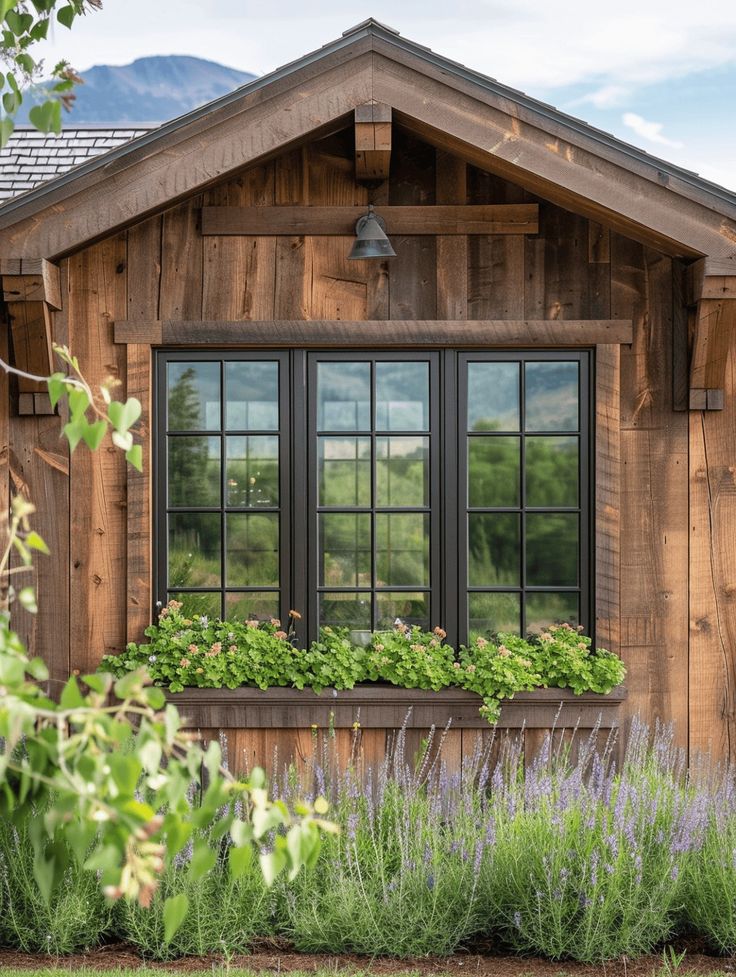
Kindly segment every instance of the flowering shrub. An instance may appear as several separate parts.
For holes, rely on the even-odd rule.
[[[359,682],[385,681],[404,688],[439,689],[457,686],[479,694],[483,700],[482,712],[491,723],[498,719],[501,700],[536,687],[571,687],[577,694],[589,690],[606,693],[622,681],[626,670],[618,657],[606,651],[591,649],[591,640],[566,623],[542,633],[538,641],[502,633],[495,642],[479,637],[455,654],[440,626],[429,632],[398,622],[392,630],[375,632],[367,649],[351,644],[348,629],[325,627],[307,651],[295,648],[293,623],[299,612],[291,611],[286,631],[277,618],[266,622],[210,619],[206,616],[183,617],[181,604],[174,600],[161,610],[158,622],[146,629],[149,644],[129,644],[122,655],[104,657],[99,669],[120,676],[143,665],[157,684],[165,685],[174,693],[186,687],[219,688],[290,686],[319,692],[325,688],[349,689]]]

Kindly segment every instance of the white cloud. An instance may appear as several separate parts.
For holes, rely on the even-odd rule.
[[[590,92],[570,104],[574,105],[585,104],[590,104],[599,109],[603,109],[612,108],[620,105],[628,99],[631,95],[631,89],[622,85],[609,84]]]
[[[647,120],[635,113],[631,112],[627,112],[622,115],[622,120],[624,124],[642,138],[650,142],[665,146],[677,148],[682,147],[682,142],[674,141],[662,135],[663,124]]]

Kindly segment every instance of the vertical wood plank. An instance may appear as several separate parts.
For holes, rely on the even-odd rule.
[[[128,397],[136,397],[142,405],[142,414],[135,430],[143,449],[143,472],[138,472],[129,464],[126,469],[127,482],[126,635],[128,641],[142,641],[144,629],[151,623],[153,598],[152,522],[152,397],[154,384],[151,347],[143,344],[131,344],[126,347],[126,388]],[[128,229],[128,319],[159,319],[162,258],[161,254],[163,218],[156,216]]]
[[[200,217],[203,200],[201,195],[176,206],[163,214],[161,283],[160,298],[160,317],[166,319],[193,320],[202,319],[203,279],[203,239],[200,232]]]
[[[736,564],[736,480],[734,465],[736,454],[736,366],[731,337],[731,354],[727,365],[724,407],[722,411],[694,411],[689,413],[690,451],[690,671],[690,752],[710,751],[716,759],[733,762],[736,758],[736,586],[734,579]]]
[[[70,484],[71,533],[71,667],[83,673],[93,671],[103,654],[119,652],[124,646],[126,638],[126,533],[127,479],[125,459],[121,451],[107,442],[95,453],[80,449],[71,457]],[[92,246],[69,259],[70,292],[69,299],[70,343],[90,383],[95,386],[110,375],[124,381],[125,361],[123,348],[113,343],[111,322],[127,313],[126,274],[127,242],[124,234]]]
[[[588,306],[590,318],[610,318],[611,269],[610,262],[610,235],[608,229],[593,221],[588,221]]]
[[[596,522],[595,545],[595,636],[597,645],[618,653],[620,646],[620,499],[621,457],[620,414],[620,347],[616,345],[599,345],[596,349],[595,374],[596,378],[595,401],[595,508]]]
[[[686,417],[672,411],[672,298],[671,261],[619,235],[611,235],[612,316],[633,319],[634,343],[621,351],[621,446],[622,468],[621,501],[621,649],[628,668],[628,715],[640,713],[648,720],[675,720],[678,742],[685,746],[688,739],[688,652],[687,627],[688,559],[687,519],[688,503],[688,453]]]
[[[557,207],[546,204],[540,209],[540,229],[545,241],[544,271],[545,311],[544,318],[553,319],[589,318],[588,257],[588,224],[586,219]]]
[[[472,235],[469,239],[469,276],[468,319],[524,319],[525,275],[525,244],[523,235]],[[471,168],[469,175],[469,198],[471,203],[509,203],[524,202],[527,196],[522,189],[493,175]]]
[[[436,239],[436,252],[437,318],[462,320],[467,318],[468,306],[468,238],[462,235],[439,235]],[[467,167],[465,162],[443,151],[438,150],[436,161],[436,204],[465,204],[467,200]]]
[[[277,237],[275,248],[274,318],[286,320],[306,319],[305,282],[305,236]],[[297,205],[306,203],[308,191],[307,184],[306,148],[299,148],[274,160],[274,204],[279,205]]]
[[[10,394],[9,375],[4,371],[0,371],[0,530],[4,535],[9,528],[10,488],[9,463],[11,422],[10,417]],[[5,362],[9,362],[9,351],[8,347],[9,329],[6,307],[0,305],[0,356]],[[8,609],[8,577],[6,573],[0,580],[0,612]]]

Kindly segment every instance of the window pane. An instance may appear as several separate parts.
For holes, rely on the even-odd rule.
[[[220,506],[221,493],[220,460],[220,437],[177,436],[168,438],[168,503],[170,507]]]
[[[421,437],[377,437],[376,442],[376,479],[377,505],[396,507],[421,507],[429,505],[429,439]]]
[[[227,463],[227,506],[246,507],[277,506],[279,502],[279,436],[231,436],[226,439]]]
[[[578,514],[550,513],[528,513],[526,519],[527,585],[532,586],[576,586],[578,581]]]
[[[220,554],[221,549],[220,528],[220,513],[178,513],[169,515],[169,587],[180,587],[219,586],[221,573]]]
[[[169,598],[182,602],[181,614],[188,619],[204,615],[209,618],[219,618],[221,615],[220,592],[190,593],[175,591],[169,593]]]
[[[526,624],[525,633],[537,633],[554,625],[566,622],[576,626],[579,622],[578,595],[573,593],[532,593],[527,595],[526,604]]]
[[[486,637],[502,632],[520,633],[520,595],[515,593],[485,593],[473,592],[468,594],[469,640],[479,636]]]
[[[525,385],[526,389],[526,408],[525,427],[527,431],[542,431],[547,430],[574,431],[579,429],[579,393],[578,362],[573,362],[546,361],[526,363]]]
[[[341,513],[326,513],[319,516],[320,532],[320,565],[319,586],[344,587],[371,586],[371,531],[369,514]]]
[[[468,437],[468,503],[471,508],[519,506],[520,488],[520,439],[516,437],[495,437]]]
[[[167,378],[168,396],[168,430],[184,431],[191,430],[220,430],[220,364],[216,362],[169,362]]]
[[[242,514],[237,513],[226,515],[226,583],[230,586],[279,586],[279,517],[277,513]]]
[[[371,506],[371,440],[366,437],[320,437],[318,446],[319,458],[318,457],[319,504],[323,506]]]
[[[321,593],[320,598],[320,626],[345,627],[369,632],[371,628],[371,593]]]
[[[268,620],[279,617],[279,592],[250,592],[248,593],[229,593],[226,596],[225,608],[227,620]]]
[[[376,629],[388,629],[392,627],[397,618],[407,625],[417,625],[428,631],[430,625],[429,616],[429,595],[421,592],[416,593],[398,592],[394,593],[378,592],[376,596]]]
[[[578,437],[541,437],[531,436],[526,438],[526,505],[534,507],[574,507],[578,505],[578,476],[579,472]]]
[[[279,430],[279,399],[278,362],[256,360],[225,363],[226,402],[225,406],[226,430]]]
[[[469,431],[495,430],[506,431],[518,431],[520,427],[519,416],[519,364],[515,362],[477,362],[468,364],[468,397],[467,410]]]
[[[376,374],[376,418],[375,429],[381,431],[429,431],[429,364],[425,362],[377,362],[375,366]]]
[[[429,584],[429,517],[421,513],[378,513],[376,517],[376,586],[420,586]]]
[[[319,430],[352,431],[369,431],[371,427],[371,367],[369,362],[320,362],[317,367],[318,403],[318,414],[317,425]]]
[[[520,576],[520,559],[519,516],[513,513],[495,514],[471,513],[469,517],[469,541],[468,580],[469,586],[496,586],[505,584],[518,585]]]

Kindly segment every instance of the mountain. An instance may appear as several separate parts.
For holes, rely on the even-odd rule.
[[[231,91],[253,79],[255,75],[224,66],[215,62],[189,56],[170,55],[140,58],[124,66],[98,65],[82,73],[84,84],[77,87],[75,104],[72,112],[63,116],[66,123],[157,123],[167,121]],[[27,114],[16,122],[26,122]]]

